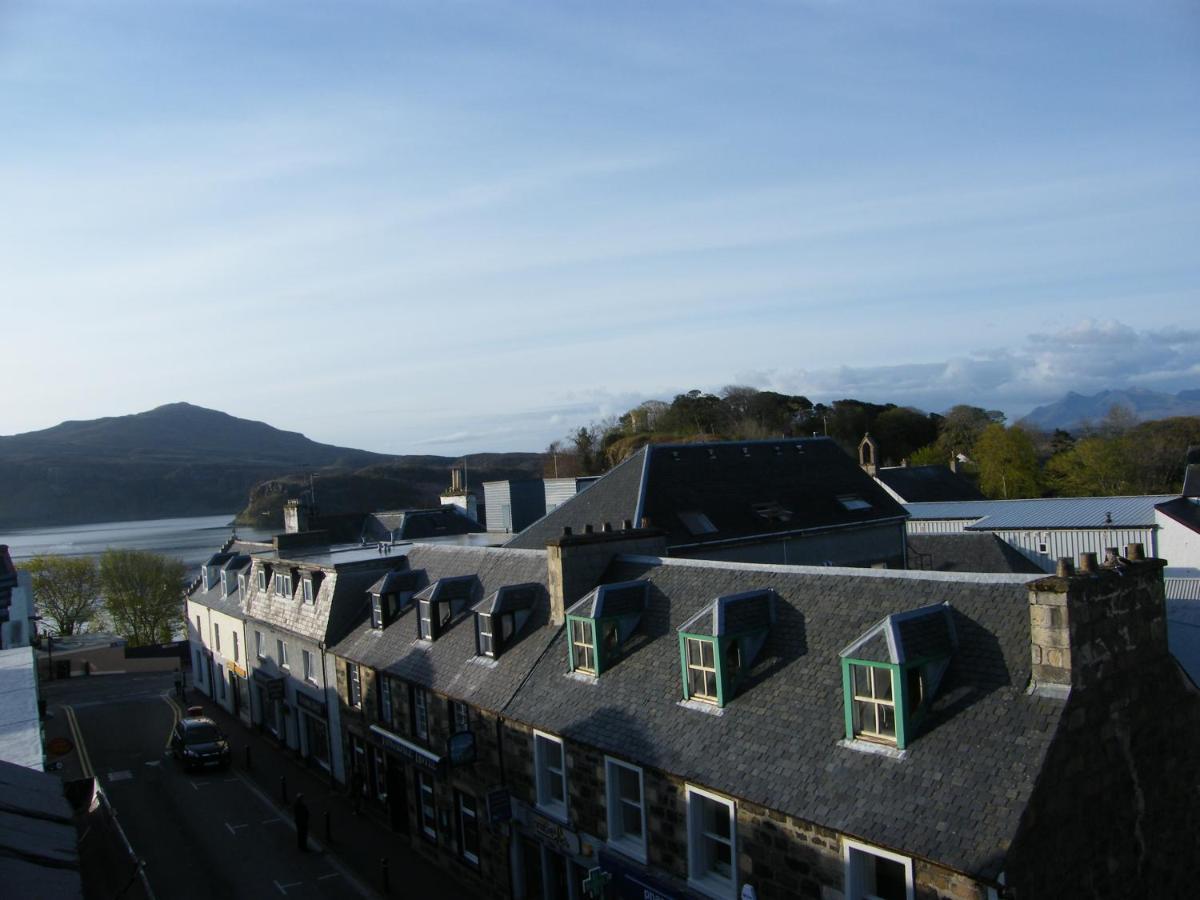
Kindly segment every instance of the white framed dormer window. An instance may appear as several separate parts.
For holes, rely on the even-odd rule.
[[[914,900],[913,864],[911,858],[845,838],[842,843],[845,868],[845,900]]]
[[[306,578],[302,580],[303,601],[311,605],[314,601],[313,584],[311,579]]]
[[[291,575],[279,574],[275,574],[275,593],[280,596],[290,598],[293,592],[293,587]]]
[[[267,590],[267,579],[266,572],[260,568],[257,573],[257,589],[264,592]]]
[[[238,577],[239,592],[244,596],[246,592],[246,585],[247,587],[246,576],[243,574],[239,574]]]
[[[534,757],[537,806],[544,812],[562,821],[567,821],[567,796],[564,746],[562,740],[554,736],[538,731],[534,731]]]
[[[234,662],[239,662],[239,634],[235,631],[232,632],[233,650],[233,658]]]
[[[643,771],[639,768],[610,757],[606,757],[606,798],[608,841],[614,849],[641,862],[646,863],[646,821]]]
[[[688,836],[688,881],[690,886],[712,897],[730,898],[737,895],[736,808],[733,801],[688,784],[686,788]]]
[[[228,574],[226,571],[222,570],[220,574],[221,590],[222,597],[228,597]]]

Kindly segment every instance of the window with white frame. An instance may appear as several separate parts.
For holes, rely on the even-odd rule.
[[[302,660],[303,676],[306,681],[316,683],[315,673],[313,665],[313,658],[311,652],[306,649],[302,649]]]
[[[380,719],[386,724],[390,726],[393,722],[393,717],[391,680],[387,675],[379,674],[376,681],[379,685],[379,703],[380,707],[379,711]]]
[[[383,605],[382,596],[374,593],[371,597],[371,622],[372,628],[379,629],[383,628]]]
[[[256,657],[261,660],[265,657],[264,648],[264,637],[261,631],[255,630],[255,647]]]
[[[843,852],[845,867],[845,900],[914,900],[913,864],[911,859],[885,850],[843,838]]]
[[[428,699],[427,692],[422,688],[414,686],[412,690],[412,723],[414,736],[422,740],[428,740],[429,736],[428,707]]]
[[[239,634],[235,631],[232,632],[233,650],[233,660],[238,663],[239,660]]]
[[[288,656],[288,651],[287,644],[281,639],[277,639],[277,662],[282,667],[289,667]]]
[[[459,792],[457,800],[461,854],[471,864],[479,864],[479,834],[477,802],[473,796]]]
[[[558,738],[542,732],[534,731],[534,755],[537,804],[542,810],[564,821],[567,817],[565,758],[563,742]]]
[[[311,579],[305,578],[302,582],[303,597],[303,601],[310,604],[314,602],[313,585]]]
[[[214,648],[219,653],[221,649],[220,631],[218,623],[213,623]]]
[[[709,895],[721,897],[733,896],[737,889],[735,806],[733,801],[689,785],[686,789],[688,829],[688,862],[689,884]]]
[[[354,708],[361,708],[362,700],[362,692],[360,674],[358,666],[353,663],[347,663],[347,675],[348,695],[349,705]]]
[[[259,569],[257,573],[257,589],[265,592],[267,588],[267,577],[266,573],[263,569]]]
[[[419,816],[422,833],[428,838],[437,841],[437,824],[433,777],[428,773],[418,770],[415,773],[418,791]]]
[[[469,711],[469,706],[464,703],[456,701],[451,701],[451,716],[453,724],[453,729],[456,733],[470,730]]]
[[[609,757],[606,761],[606,797],[608,841],[616,849],[644,863],[646,859],[646,832],[643,771],[639,768]]]
[[[228,594],[228,576],[226,571],[222,570],[220,574],[221,588],[222,597],[226,597]]]
[[[239,574],[238,577],[239,592],[244,596],[246,589],[247,582],[246,581],[246,576],[243,574]]]

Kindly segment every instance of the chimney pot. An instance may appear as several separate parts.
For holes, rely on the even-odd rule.
[[[585,525],[585,534],[592,534],[594,531],[593,525],[589,523]]]
[[[1056,571],[1056,575],[1060,577],[1068,577],[1074,574],[1074,566],[1071,557],[1061,557],[1057,560]]]
[[[602,526],[602,532],[607,533],[611,533],[613,530],[612,524],[609,522],[604,522]]]
[[[650,519],[644,516],[641,519],[641,528],[650,528],[651,524]]]
[[[1119,560],[1119,555],[1118,548],[1113,547],[1105,548],[1105,553],[1104,566],[1115,566]]]
[[[1127,544],[1126,557],[1130,560],[1139,561],[1144,559],[1144,545],[1140,542]]]
[[[623,530],[632,530],[633,526],[632,520],[627,518],[623,520]]]
[[[572,530],[571,526],[564,526],[562,532],[563,536],[572,536]]]
[[[1093,552],[1084,552],[1080,554],[1080,563],[1079,568],[1081,573],[1094,573],[1097,568],[1097,555]]]

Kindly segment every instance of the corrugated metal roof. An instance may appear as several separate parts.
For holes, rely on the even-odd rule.
[[[1176,495],[1144,495],[1124,497],[1045,498],[944,503],[905,504],[913,519],[979,519],[966,528],[970,530],[986,530],[1051,528],[1153,527],[1155,523],[1155,505],[1173,499]]]

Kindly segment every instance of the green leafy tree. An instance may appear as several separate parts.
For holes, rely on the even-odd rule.
[[[939,465],[948,466],[949,458],[938,443],[930,443],[912,452],[908,458],[911,466]]]
[[[1129,493],[1132,471],[1123,440],[1118,438],[1090,437],[1076,441],[1072,448],[1051,458],[1046,467],[1047,477],[1054,492],[1060,496],[1113,496]]]
[[[993,498],[1039,497],[1039,470],[1034,442],[1024,430],[1015,427],[1006,429],[1002,424],[991,424],[984,429],[975,444],[974,457],[979,469],[979,489],[987,496]]]
[[[82,632],[99,617],[102,610],[101,588],[98,569],[95,560],[90,557],[69,557],[54,555],[45,555],[32,558],[22,567],[31,572],[35,604],[44,622],[50,622],[57,635],[70,635]]]
[[[951,408],[940,422],[939,442],[947,456],[954,453],[962,453],[973,457],[976,443],[988,427],[994,424],[1003,424],[1005,417],[1002,412],[995,410],[987,410],[977,407],[960,404]]]
[[[133,646],[170,642],[181,614],[183,581],[185,570],[182,562],[163,555],[147,551],[108,549],[102,555],[100,561],[100,579],[108,613],[115,631]]]
[[[895,407],[884,411],[876,417],[871,427],[871,433],[879,445],[881,458],[892,464],[898,464],[903,459],[910,459],[915,451],[932,443],[937,437],[937,425],[930,417],[915,409],[903,407]],[[937,461],[944,463],[944,458]]]

